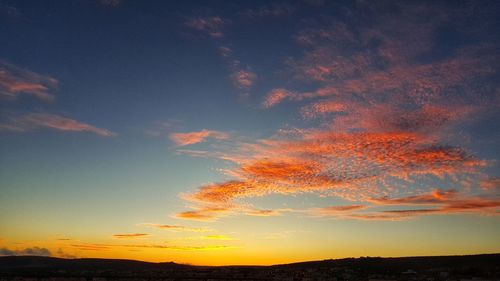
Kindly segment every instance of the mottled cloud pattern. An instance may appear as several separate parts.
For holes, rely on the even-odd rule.
[[[223,170],[229,180],[202,186],[196,191],[181,195],[193,209],[176,214],[178,218],[201,220],[214,220],[220,217],[238,214],[260,214],[279,215],[285,212],[300,212],[315,216],[369,220],[399,220],[422,215],[455,214],[471,213],[496,216],[500,210],[500,197],[497,178],[486,175],[485,168],[495,164],[491,161],[477,157],[461,140],[459,127],[466,122],[480,122],[483,113],[499,110],[498,71],[499,65],[498,40],[475,30],[475,26],[463,26],[463,21],[476,22],[477,17],[460,9],[443,9],[440,3],[429,5],[410,3],[395,4],[397,9],[388,9],[381,3],[363,2],[347,14],[351,17],[345,21],[323,19],[306,23],[293,39],[304,50],[301,55],[287,59],[285,70],[296,83],[307,85],[308,91],[298,90],[281,85],[269,90],[262,102],[262,110],[271,110],[279,106],[290,106],[300,101],[300,107],[297,114],[314,127],[279,131],[271,137],[238,144],[230,148],[204,154],[199,151],[196,156],[210,156],[232,162],[231,168]],[[251,203],[251,198],[271,195],[314,194],[348,201],[348,204],[322,207],[308,210],[260,210]],[[451,25],[465,37],[473,31],[479,35],[445,54],[436,53],[437,38],[442,27]]]

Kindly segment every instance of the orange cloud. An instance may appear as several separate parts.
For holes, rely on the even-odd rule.
[[[109,245],[91,244],[73,244],[71,246],[79,250],[90,251],[103,251],[111,249]]]
[[[176,216],[177,218],[193,220],[206,221],[212,221],[216,219],[216,216],[212,214],[209,212],[200,211],[196,210],[198,211],[187,211],[176,214]]]
[[[393,199],[388,198],[388,197],[368,199],[368,203],[369,202],[380,205],[417,205],[422,204],[427,205],[440,204],[449,200],[457,195],[457,191],[453,190],[443,191],[439,190],[435,190],[430,193],[421,195],[411,196]]]
[[[149,234],[141,233],[133,233],[129,234],[114,234],[113,237],[121,239],[126,238],[137,238],[142,237],[149,236]]]
[[[498,208],[500,208],[500,199],[496,198],[491,199],[479,197],[464,197],[452,199],[432,199],[432,197],[437,198],[433,195],[425,195],[422,197],[406,197],[394,199],[386,199],[371,201],[376,203],[385,205],[389,204],[420,205],[436,205],[440,207],[436,209],[406,210],[384,211],[390,213],[396,213],[401,212],[405,213],[430,212],[448,213],[471,212],[475,212],[483,210],[493,209],[497,213],[499,212]]]
[[[45,101],[50,101],[56,99],[51,91],[57,87],[59,81],[49,76],[45,76],[16,66],[0,60],[0,97],[11,99],[15,99],[22,95],[29,95]]]
[[[291,92],[285,89],[281,88],[277,88],[277,89],[272,90],[266,97],[262,104],[264,108],[270,108],[285,100],[286,99],[293,99],[296,97],[298,97],[297,94]]]
[[[240,199],[262,196],[269,194],[323,193],[338,196],[350,200],[355,198],[367,200],[373,195],[388,191],[395,188],[384,183],[391,179],[398,180],[403,183],[413,176],[430,176],[472,172],[483,165],[482,161],[470,156],[462,149],[455,147],[437,147],[423,135],[415,133],[338,133],[330,131],[307,131],[297,139],[289,140],[268,140],[241,149],[248,155],[236,156],[238,167],[228,172],[238,179],[202,186],[197,192],[182,196],[187,200],[199,205],[198,210],[181,213],[178,217],[205,220],[212,220],[223,214],[212,211],[216,208],[223,208],[226,212],[237,212],[244,213],[246,207],[237,202]]]
[[[353,214],[343,217],[345,218],[358,220],[375,221],[399,221],[407,219],[410,217],[404,214],[395,215],[385,214],[379,214],[369,213],[367,214]]]
[[[431,192],[418,195],[395,198],[390,199],[386,197],[375,199],[370,199],[366,201],[379,206],[388,206],[395,205],[402,206],[404,209],[375,211],[369,211],[374,205],[360,205],[336,206],[321,208],[315,208],[307,211],[312,215],[345,219],[370,220],[392,220],[396,221],[403,220],[423,215],[440,215],[463,214],[467,213],[471,214],[496,215],[500,214],[500,198],[495,198],[491,199],[482,197],[460,194],[454,190],[443,191],[439,190],[435,190]],[[427,206],[423,208],[415,208],[415,206]],[[358,210],[364,210],[359,213]]]
[[[434,206],[433,208],[413,209],[387,210],[378,212],[375,214],[368,214],[368,216],[374,215],[373,219],[379,216],[398,219],[411,217],[420,215],[439,214],[453,214],[474,213],[490,215],[496,215],[500,214],[500,198],[489,198],[460,194],[453,190],[445,191],[436,190],[430,193],[415,196],[411,196],[391,199],[387,198],[372,199],[370,202],[380,205],[399,205],[403,206],[414,205],[421,205]]]
[[[203,221],[213,221],[222,216],[226,215],[231,212],[231,209],[226,206],[207,205],[200,208],[194,208],[197,210],[181,212],[175,215],[176,218],[192,220]]]
[[[251,87],[254,83],[257,78],[257,76],[255,73],[248,70],[239,70],[230,75],[235,85],[240,88],[247,89]]]
[[[251,216],[269,217],[276,216],[281,216],[283,210],[261,210],[255,209],[257,210],[250,210],[244,213]]]
[[[175,142],[179,146],[184,146],[204,142],[209,138],[220,140],[224,140],[230,137],[227,133],[217,131],[202,129],[204,130],[199,131],[183,133],[170,133],[170,139]]]
[[[311,25],[296,36],[296,41],[306,49],[300,57],[287,60],[288,70],[295,82],[307,82],[304,88],[317,87],[309,91],[291,91],[278,86],[268,93],[262,102],[262,107],[269,108],[286,101],[300,101],[305,104],[300,111],[306,122],[313,118],[318,126],[314,128],[283,130],[268,138],[223,147],[220,151],[182,151],[196,157],[215,157],[234,164],[223,171],[228,178],[223,181],[202,186],[192,193],[183,195],[193,210],[180,213],[177,217],[212,220],[232,214],[263,214],[249,202],[252,198],[274,194],[293,195],[311,193],[326,197],[330,196],[358,202],[353,209],[337,207],[315,210],[324,214],[356,219],[377,219],[398,220],[422,214],[464,213],[491,214],[496,201],[488,202],[474,196],[484,177],[481,170],[491,163],[477,157],[469,150],[461,145],[461,133],[457,128],[465,122],[475,122],[483,111],[498,108],[498,94],[493,87],[478,86],[477,81],[491,79],[498,69],[498,54],[494,45],[485,44],[478,47],[464,47],[449,55],[438,60],[427,61],[420,58],[432,51],[436,28],[441,25],[444,18],[439,10],[414,4],[400,4],[404,6],[396,15],[388,15],[384,10],[372,14],[386,23],[387,17],[397,17],[403,25],[362,26],[353,27],[337,21],[311,21]],[[375,212],[364,210],[373,205],[385,208],[432,204],[432,209]],[[422,10],[434,17],[425,24],[418,20]],[[456,191],[433,191],[436,185],[453,186]],[[490,192],[496,181],[484,181],[482,190]],[[269,209],[269,214],[279,214],[277,210]],[[395,194],[403,197],[392,199]]]
[[[366,207],[365,205],[346,205],[342,206],[332,206],[320,208],[315,208],[310,211],[312,214],[320,216],[336,216],[342,213],[355,211],[363,209],[367,208]]]
[[[480,186],[482,189],[489,190],[496,190],[500,189],[500,178],[498,177],[490,177],[485,179],[480,182]]]
[[[195,228],[178,225],[155,224],[148,223],[144,224],[141,225],[152,227],[161,229],[166,230],[176,231],[189,232],[208,232],[213,231],[212,229],[208,228]]]
[[[9,120],[6,123],[0,124],[0,131],[7,131],[22,132],[34,130],[40,128],[47,128],[62,131],[91,132],[101,136],[107,137],[116,136],[116,134],[108,130],[100,128],[65,117],[57,115],[45,113],[28,113],[30,114],[22,115],[10,116]]]

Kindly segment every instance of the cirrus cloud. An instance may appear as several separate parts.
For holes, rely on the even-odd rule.
[[[199,228],[189,227],[181,225],[175,225],[161,224],[147,223],[143,223],[145,224],[141,224],[141,225],[164,230],[167,230],[179,232],[207,232],[214,231],[210,228]]]
[[[9,99],[16,99],[22,95],[29,95],[44,101],[51,101],[55,99],[53,91],[57,86],[58,82],[56,79],[49,76],[39,74],[31,71],[0,60],[0,96]]]
[[[117,134],[106,129],[100,128],[66,117],[58,115],[46,113],[30,113],[22,115],[9,115],[6,122],[0,123],[0,131],[25,132],[43,128],[56,130],[60,131],[89,132],[105,137],[112,137],[117,135]]]
[[[200,131],[189,132],[183,133],[171,133],[169,138],[179,146],[185,146],[205,142],[208,138],[212,138],[218,140],[224,140],[229,138],[229,134],[223,132],[211,130],[204,129]]]
[[[122,239],[137,238],[149,236],[149,234],[143,233],[128,233],[126,234],[114,234],[113,237],[116,238]]]

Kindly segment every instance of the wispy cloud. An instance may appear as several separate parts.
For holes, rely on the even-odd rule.
[[[210,138],[218,140],[224,140],[229,138],[229,134],[224,132],[202,129],[204,130],[191,132],[181,133],[171,133],[169,138],[179,146],[183,146],[195,144],[203,142]]]
[[[296,94],[289,91],[285,89],[280,88],[272,90],[270,93],[269,92],[262,104],[264,108],[270,108],[278,104],[287,99],[293,99],[298,96]]]
[[[228,46],[227,42],[221,40],[224,35],[224,28],[231,22],[227,19],[223,18],[220,16],[207,16],[203,17],[193,17],[185,21],[185,25],[192,29],[208,35],[216,42],[218,52],[228,67],[230,71],[229,77],[237,88],[245,92],[241,94],[243,96],[248,95],[248,91],[254,84],[257,78],[257,74],[252,71],[250,67],[242,65],[239,59],[235,58],[235,54],[233,48]]]
[[[228,23],[228,21],[218,16],[211,16],[209,17],[195,17],[188,19],[185,23],[186,26],[195,30],[203,32],[213,38],[218,38],[223,37],[223,30],[224,26]]]
[[[406,216],[422,214],[443,214],[466,213],[497,214],[500,212],[500,197],[488,195],[489,196],[471,196],[457,195],[454,191],[450,193],[437,190],[430,194],[426,194],[418,196],[413,196],[397,198],[393,199],[385,198],[372,199],[370,202],[381,205],[418,205],[437,206],[436,208],[426,209],[416,209],[388,210],[383,212],[398,216]]]
[[[156,244],[74,244],[73,247],[79,250],[104,251],[114,248],[134,248],[141,249],[139,248],[162,249],[169,250],[192,251],[219,250],[230,248],[230,246],[222,245],[205,245],[201,246],[179,245],[172,245],[164,244],[166,245],[160,244],[162,245]]]
[[[445,191],[439,190],[435,190],[431,192],[418,195],[393,198],[386,197],[374,198],[366,200],[371,205],[334,206],[322,208],[316,208],[309,210],[309,213],[316,216],[331,217],[345,219],[372,220],[392,220],[399,221],[423,215],[435,215],[468,214],[497,215],[500,211],[500,199],[497,195],[493,198],[483,196],[473,196],[459,193],[454,190],[449,190]],[[401,209],[391,210],[374,211],[370,209],[379,206],[399,206]],[[356,212],[361,209],[363,212]]]
[[[219,46],[218,48],[219,54],[223,57],[227,58],[232,56],[233,52],[233,51],[230,47],[224,46]]]
[[[158,224],[150,223],[145,223],[143,224],[139,224],[141,225],[149,227],[172,231],[183,232],[210,232],[214,230],[210,228],[200,228],[190,227],[179,225]]]
[[[254,72],[247,70],[239,70],[234,72],[231,76],[231,77],[233,81],[236,86],[243,89],[247,89],[251,87],[254,83],[257,78],[257,76]]]
[[[57,80],[49,76],[42,75],[0,60],[0,97],[8,99],[16,99],[22,95],[28,95],[46,101],[51,101],[55,99],[53,92],[58,84]]]
[[[274,3],[267,5],[252,9],[252,8],[247,9],[242,12],[242,16],[252,19],[257,19],[262,18],[269,17],[273,18],[293,15],[297,10],[297,6],[289,3],[283,2],[285,3]]]
[[[231,211],[228,208],[224,207],[214,207],[207,206],[199,208],[195,208],[196,210],[180,212],[174,216],[175,218],[192,220],[199,221],[213,221],[222,216],[223,216]]]
[[[95,244],[72,244],[71,246],[79,250],[86,251],[106,251],[110,249],[111,248],[109,245]]]
[[[117,134],[105,129],[100,128],[72,119],[58,115],[46,113],[30,113],[22,115],[9,115],[6,121],[0,124],[0,131],[25,132],[42,128],[46,128],[61,131],[86,132],[90,132],[105,137],[109,137],[116,136]]]
[[[350,213],[353,211],[361,210],[366,208],[366,206],[362,205],[346,205],[342,206],[332,206],[319,208],[315,208],[309,211],[313,214],[320,216],[338,216],[339,214],[346,213],[346,212]]]
[[[152,137],[161,137],[166,136],[171,132],[176,129],[180,127],[182,123],[182,121],[177,119],[166,119],[168,120],[159,121],[155,122],[144,131],[145,135]]]
[[[281,216],[283,212],[283,210],[272,210],[268,209],[264,210],[257,209],[253,209],[246,212],[244,213],[251,216],[253,216],[270,217],[277,216]],[[287,210],[286,210],[284,211],[289,211]]]
[[[234,238],[224,235],[207,235],[202,237],[204,238],[202,239],[211,240],[234,240]]]
[[[124,239],[135,238],[139,238],[149,236],[149,234],[143,233],[131,233],[127,234],[114,234],[113,237],[115,238]]]

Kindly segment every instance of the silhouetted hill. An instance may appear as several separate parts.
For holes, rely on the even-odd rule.
[[[35,256],[5,256],[0,258],[0,272],[7,273],[43,273],[64,271],[65,272],[83,272],[120,271],[135,272],[148,270],[161,271],[176,268],[185,268],[190,266],[177,264],[172,262],[158,263],[154,263],[141,261],[120,259],[106,259],[92,258],[70,259]]]
[[[367,257],[355,258],[335,259],[319,261],[313,261],[279,265],[273,267],[308,268],[331,267],[344,267],[358,270],[374,272],[396,271],[400,271],[408,269],[419,270],[425,270],[429,268],[458,268],[462,269],[467,268],[484,268],[482,267],[500,268],[500,254],[484,254],[480,255],[446,256],[429,256],[407,257],[384,258],[380,257]]]
[[[47,277],[60,276],[71,276],[138,277],[174,277],[181,281],[185,277],[201,279],[205,278],[222,279],[237,276],[239,280],[249,279],[267,280],[273,276],[304,276],[317,274],[321,276],[341,276],[334,280],[358,280],[365,279],[371,276],[405,276],[404,272],[410,270],[411,274],[421,273],[427,276],[438,276],[442,272],[458,277],[484,277],[498,279],[500,272],[500,254],[486,254],[482,255],[411,257],[389,258],[372,257],[352,258],[294,263],[269,266],[227,266],[217,267],[182,265],[171,262],[161,263],[155,263],[132,260],[87,258],[81,259],[68,259],[33,256],[8,256],[0,257],[0,276],[43,276]],[[345,278],[346,274],[354,274],[355,278]]]

